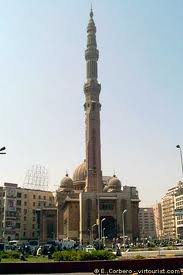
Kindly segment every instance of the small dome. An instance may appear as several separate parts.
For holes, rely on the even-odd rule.
[[[109,180],[108,187],[108,192],[115,191],[119,191],[117,192],[121,191],[121,184],[120,180],[115,176],[117,175],[113,175],[113,177]]]
[[[72,180],[68,175],[67,173],[66,176],[61,180],[60,185],[60,189],[63,191],[72,191],[73,189],[73,182]]]
[[[80,181],[85,181],[86,177],[86,161],[85,161],[77,167],[74,172],[73,177],[73,182]]]

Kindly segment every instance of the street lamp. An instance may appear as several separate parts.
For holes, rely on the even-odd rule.
[[[123,233],[123,240],[124,252],[125,250],[125,226],[124,219],[124,215],[127,211],[127,209],[124,209],[122,213],[122,219]]]
[[[103,231],[102,228],[102,224],[106,219],[107,218],[103,218],[101,221],[101,240],[102,238],[103,234],[102,236]]]
[[[102,236],[103,240],[102,238],[103,245],[105,248],[105,235],[104,230],[105,232],[106,228],[103,228],[103,238]]]
[[[178,148],[180,151],[181,167],[182,173],[182,179],[183,177],[183,163],[182,150],[180,145],[177,145],[176,148]]]
[[[92,238],[92,243],[94,238],[93,236],[94,235],[93,232],[94,227],[98,224],[95,224],[97,223],[93,224],[91,229],[92,231],[91,230]]]
[[[0,154],[6,154],[6,152],[1,152],[3,151],[7,148],[6,147],[2,147],[1,149],[0,147]]]
[[[88,229],[89,238],[89,242],[91,245],[91,231],[92,230]]]
[[[103,228],[103,238],[105,238],[104,232],[106,229],[107,228]]]

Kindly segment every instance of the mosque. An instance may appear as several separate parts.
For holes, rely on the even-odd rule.
[[[101,90],[101,86],[98,81],[98,66],[99,52],[97,48],[96,37],[96,28],[93,16],[93,12],[91,8],[89,22],[87,28],[87,47],[85,51],[86,69],[86,81],[84,85],[85,103],[84,102],[85,120],[85,161],[79,165],[74,172],[72,179],[67,173],[60,183],[60,186],[56,192],[55,201],[55,208],[51,209],[42,209],[39,213],[39,221],[40,239],[45,240],[49,237],[50,227],[55,236],[59,240],[67,238],[86,242],[91,239],[100,238],[105,234],[110,239],[123,236],[125,228],[125,233],[131,241],[137,240],[139,234],[138,229],[138,223],[139,197],[136,187],[132,186],[122,186],[121,182],[114,173],[112,177],[103,176],[101,168],[101,148],[100,125],[100,116],[101,106],[99,98]]]

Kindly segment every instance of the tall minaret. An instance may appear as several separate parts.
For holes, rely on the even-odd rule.
[[[101,86],[98,82],[97,63],[99,56],[99,52],[97,48],[96,37],[96,29],[95,24],[93,18],[93,12],[91,8],[90,17],[87,29],[87,48],[85,52],[86,68],[86,81],[84,85],[85,100],[86,100],[84,105],[85,111],[86,139],[86,164],[87,172],[85,192],[101,192],[103,188],[102,182],[101,159],[100,129],[100,113],[101,105],[99,101],[99,97]]]

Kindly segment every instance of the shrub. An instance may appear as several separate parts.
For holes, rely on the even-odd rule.
[[[177,250],[178,248],[173,246],[169,246],[165,248],[168,250]]]
[[[112,252],[105,250],[100,250],[96,251],[92,251],[91,256],[92,256],[92,260],[110,260],[115,258],[116,257]]]
[[[20,252],[16,251],[3,251],[2,253],[1,251],[0,257],[3,258],[18,259],[20,255]]]
[[[54,253],[53,256],[54,260],[57,261],[79,261],[96,260],[107,260],[114,259],[115,257],[115,256],[112,252],[104,250],[95,250],[91,252],[81,251],[76,251],[70,250],[72,251],[59,251]]]
[[[76,251],[71,250],[69,251],[58,251],[53,253],[53,259],[56,261],[76,261],[78,256]]]

